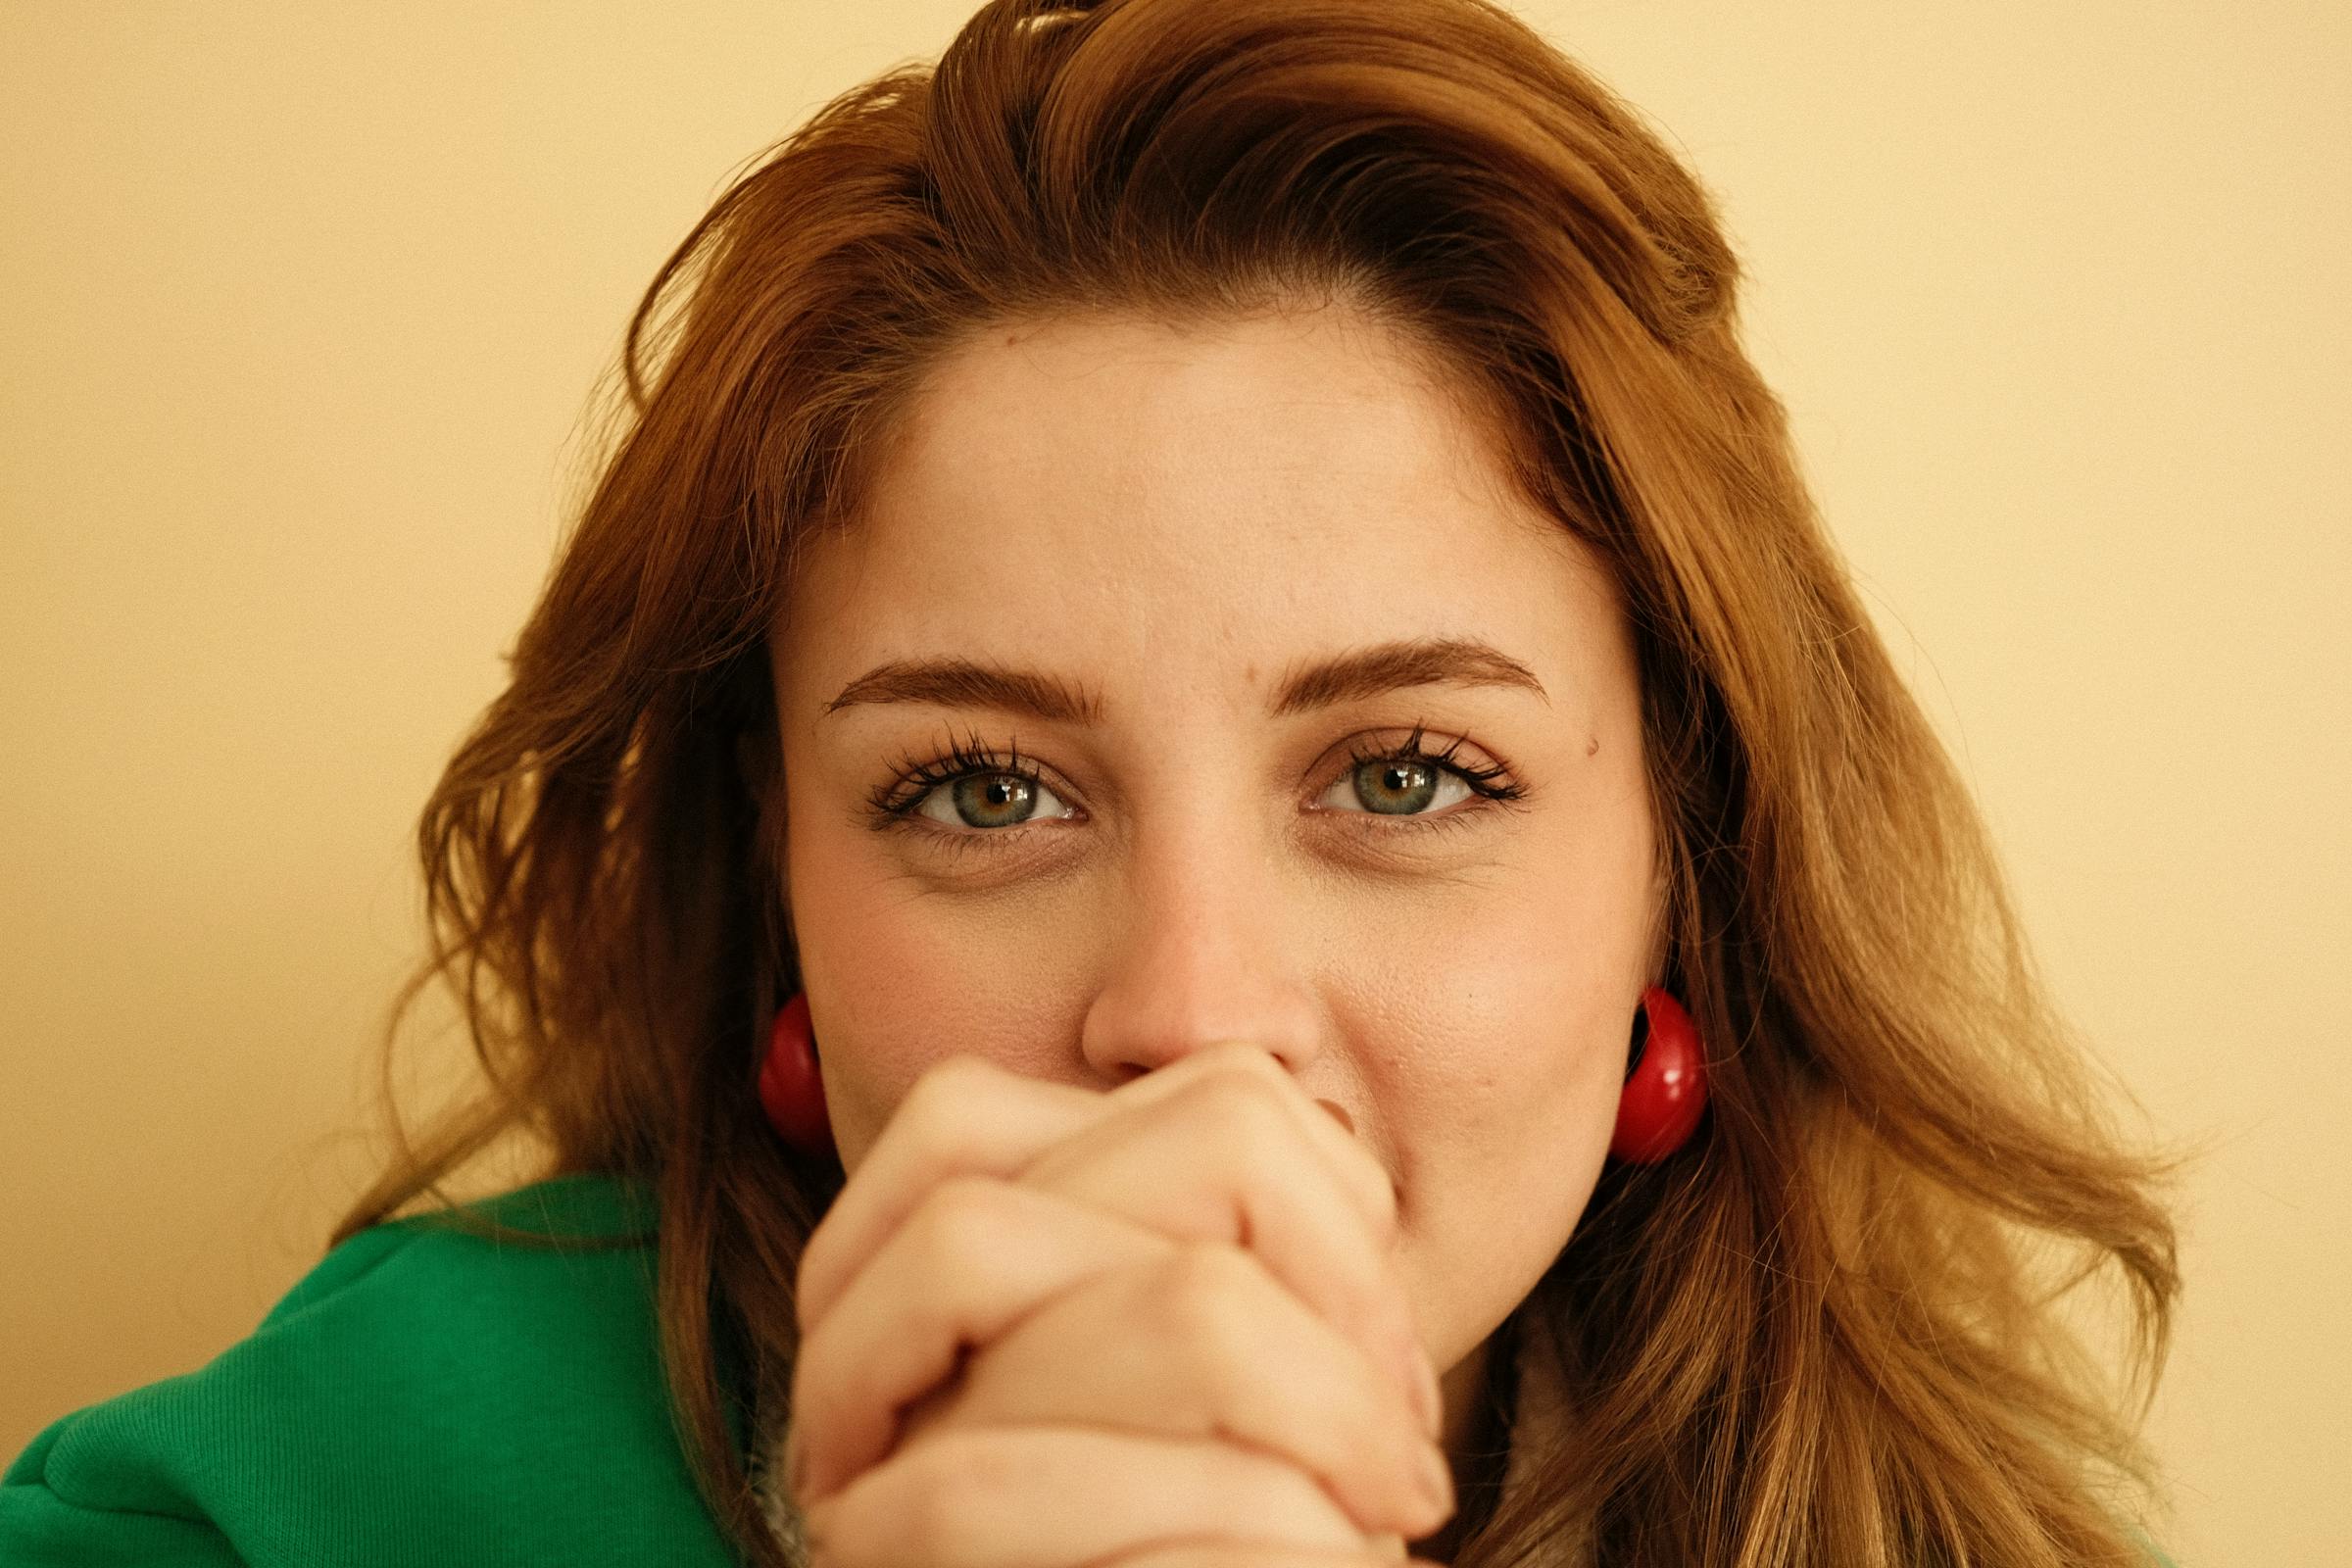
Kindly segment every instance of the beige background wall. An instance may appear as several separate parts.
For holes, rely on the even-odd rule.
[[[240,1336],[308,1264],[369,1158],[370,1031],[417,937],[408,833],[443,757],[484,701],[547,563],[584,441],[577,423],[640,288],[739,164],[852,79],[946,44],[967,0],[523,5],[14,0],[0,19],[0,1450],[11,1456],[54,1415],[199,1364]],[[2214,1140],[2189,1196],[2183,1335],[2153,1424],[2180,1499],[2183,1563],[2337,1563],[2350,1549],[2346,1073],[2352,885],[2346,318],[2352,13],[2319,0],[1886,7],[1872,0],[1524,0],[1521,12],[1665,125],[1723,198],[1749,270],[1750,343],[1796,416],[1810,473],[1885,629],[1983,796],[2056,984],[2164,1133]]]

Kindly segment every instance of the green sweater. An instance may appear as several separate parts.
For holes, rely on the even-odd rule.
[[[689,1568],[737,1562],[696,1491],[667,1408],[654,1306],[653,1202],[641,1185],[573,1175],[474,1204],[508,1227],[557,1235],[640,1238],[617,1250],[562,1251],[472,1238],[426,1214],[377,1225],[340,1244],[276,1304],[254,1333],[203,1366],[64,1416],[40,1433],[0,1479],[0,1564],[15,1568],[113,1565],[458,1568],[485,1564]]]
[[[7,1568],[83,1568],[133,1563],[160,1568],[464,1568],[485,1563],[553,1568],[697,1568],[737,1562],[696,1491],[667,1408],[653,1298],[655,1204],[640,1184],[583,1174],[542,1183],[472,1205],[508,1227],[554,1235],[629,1239],[630,1245],[591,1251],[493,1244],[424,1214],[374,1226],[336,1247],[271,1309],[255,1333],[203,1366],[64,1416],[40,1433],[0,1478],[0,1564]]]

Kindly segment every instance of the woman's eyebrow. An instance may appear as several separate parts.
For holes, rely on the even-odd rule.
[[[1268,709],[1273,717],[1288,716],[1406,688],[1429,685],[1492,686],[1529,690],[1548,706],[1548,695],[1528,666],[1479,639],[1450,637],[1389,641],[1337,655],[1297,669],[1283,681]],[[861,704],[912,703],[999,710],[1049,721],[1093,725],[1101,723],[1105,706],[1098,693],[1043,672],[953,657],[888,661],[852,681],[822,711],[827,714]]]

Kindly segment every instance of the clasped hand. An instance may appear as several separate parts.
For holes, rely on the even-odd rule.
[[[1220,1044],[1104,1094],[1022,1077],[969,1055],[943,1060],[918,1080],[810,1239],[797,1278],[802,1342],[793,1381],[787,1474],[819,1568],[1247,1568],[1395,1560],[1451,1514],[1438,1387],[1395,1261],[1396,1195],[1381,1165],[1261,1049]]]

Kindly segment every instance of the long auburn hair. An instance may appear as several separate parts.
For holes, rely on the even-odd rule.
[[[2122,1094],[2045,994],[1976,808],[1868,621],[1799,475],[1784,411],[1736,341],[1737,264],[1708,192],[1614,94],[1492,0],[993,0],[933,64],[903,65],[834,99],[739,175],[662,267],[631,318],[610,450],[511,658],[512,678],[450,760],[419,823],[430,953],[392,1003],[383,1044],[435,976],[460,1002],[483,1078],[414,1138],[392,1111],[398,1153],[333,1231],[336,1243],[428,1196],[504,1137],[527,1139],[545,1175],[605,1171],[648,1182],[659,1205],[659,1315],[670,1395],[705,1499],[749,1562],[781,1565],[727,1423],[779,1408],[796,1346],[792,1286],[804,1243],[844,1180],[775,1139],[753,1092],[764,1022],[799,981],[778,871],[782,767],[765,649],[802,541],[846,526],[929,366],[991,323],[1083,310],[1190,321],[1306,301],[1364,310],[1446,372],[1528,496],[1612,567],[1639,648],[1647,765],[1669,881],[1669,963],[1709,1050],[1714,1110],[1701,1138],[1659,1167],[1609,1167],[1564,1251],[1504,1327],[1550,1337],[1566,1369],[1578,1439],[1530,1497],[1471,1521],[1457,1564],[1555,1563],[1578,1538],[1609,1568],[1810,1564],[2073,1565],[2142,1561],[2132,1519],[2170,1520],[2138,1425],[2163,1370],[2178,1284],[2175,1230],[2160,1193],[2185,1158],[2128,1141],[2111,1108]],[[2114,1263],[2130,1308],[2126,1386],[2113,1390],[2058,1298]]]

